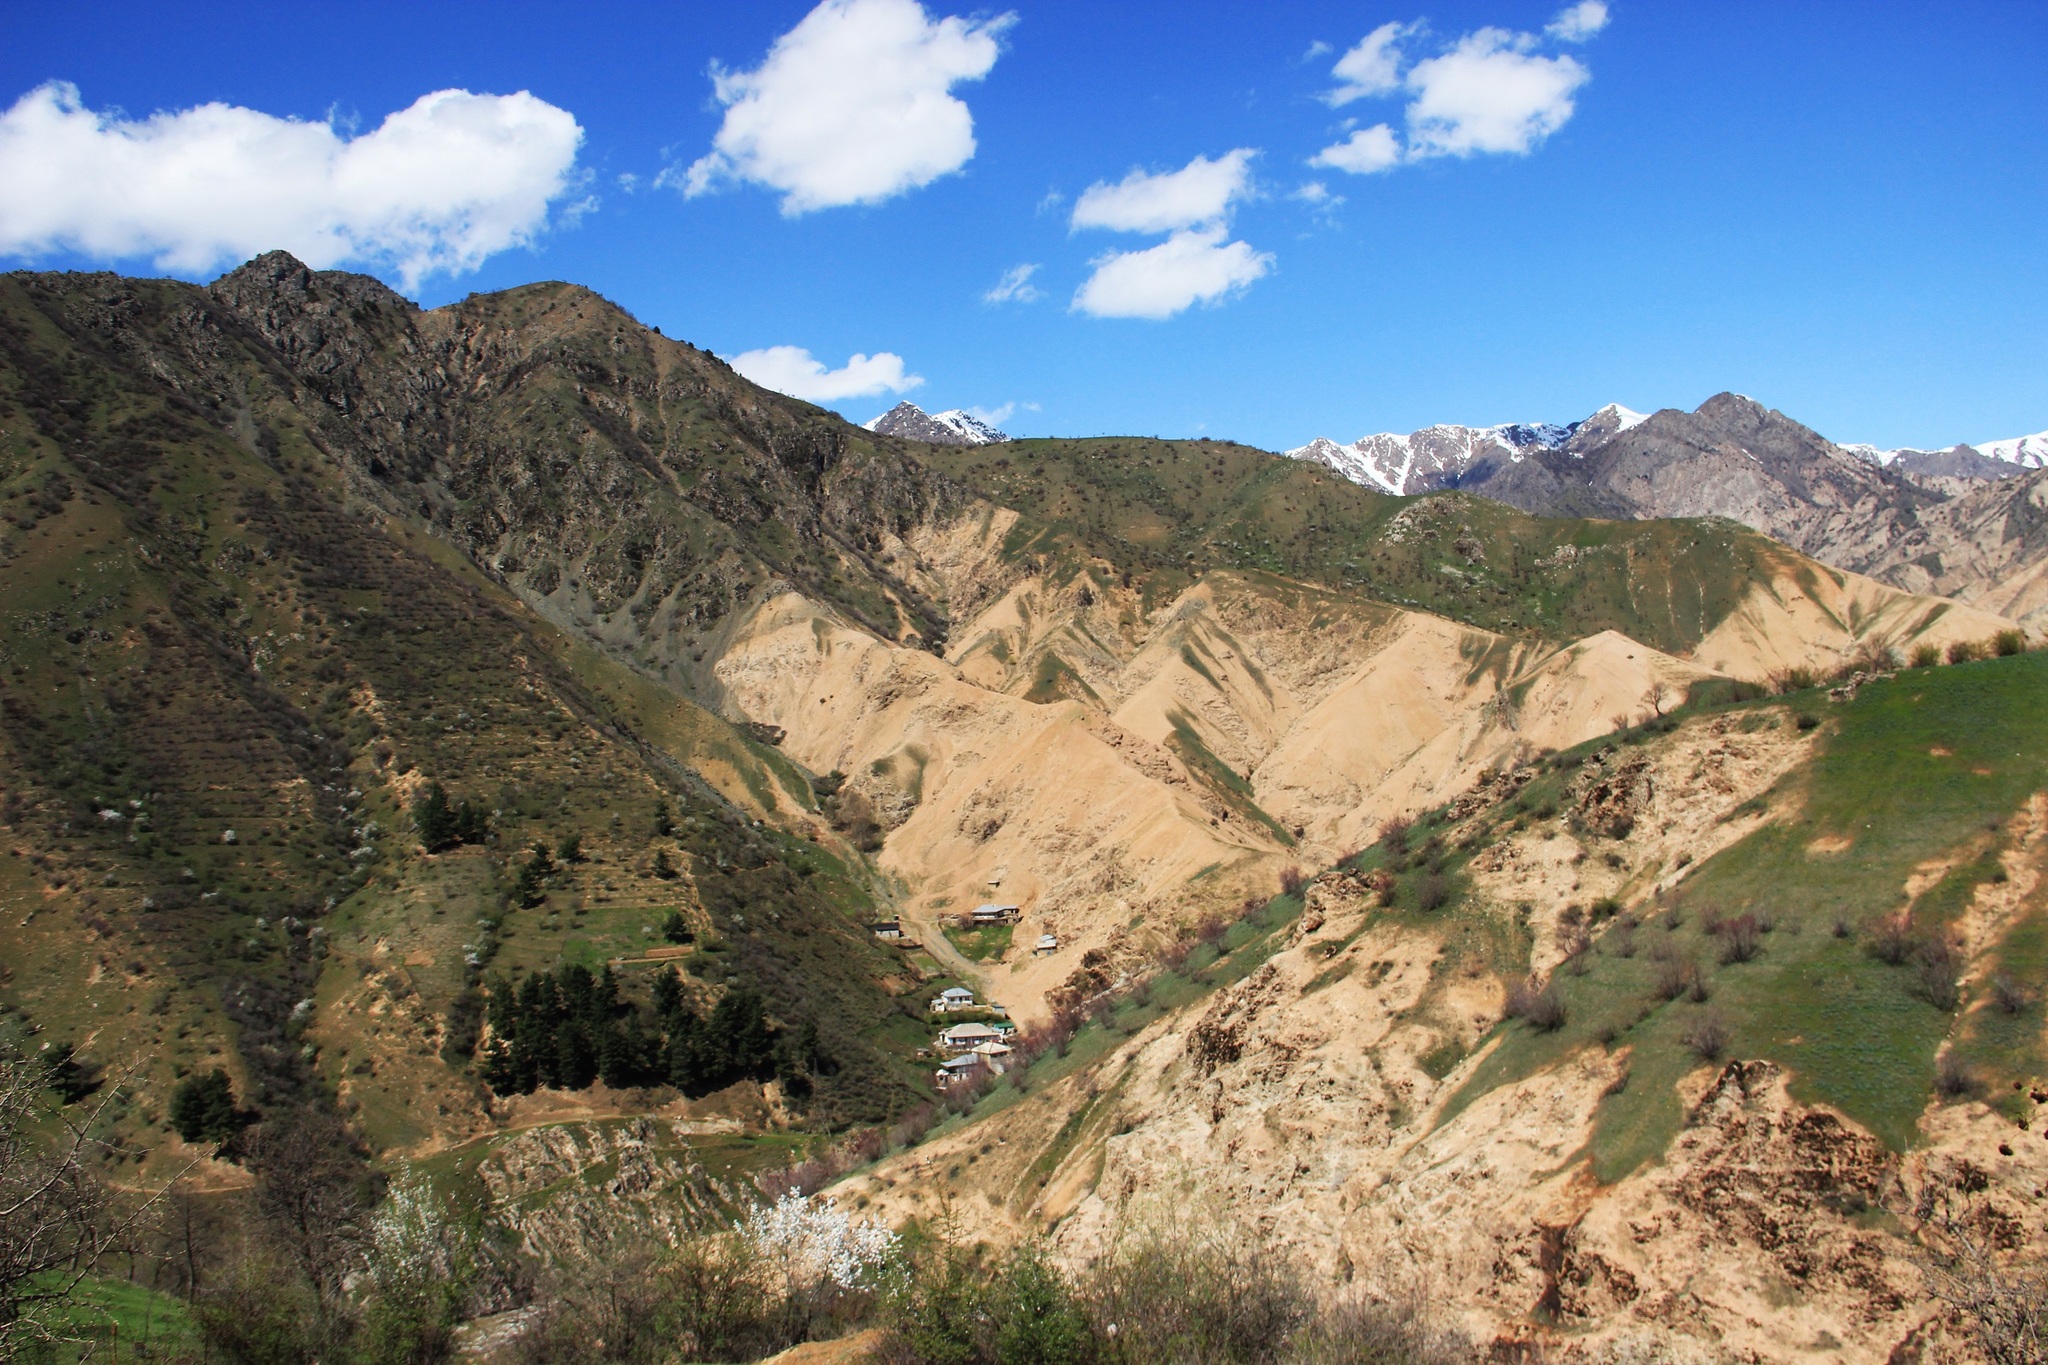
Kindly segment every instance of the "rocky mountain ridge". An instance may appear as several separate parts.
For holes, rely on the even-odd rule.
[[[1690,413],[1668,408],[1646,416],[1613,406],[1568,427],[1428,428],[1408,436],[1372,436],[1344,447],[1322,439],[1287,453],[1328,466],[1351,480],[1404,495],[1451,487],[1489,497],[1540,515],[1622,517],[1725,516],[1823,560],[1916,591],[1935,590],[1969,601],[2015,602],[2015,577],[2031,582],[2047,567],[2035,542],[2032,491],[2048,441],[2036,436],[1930,453],[1840,446],[1752,399],[1724,392]]]

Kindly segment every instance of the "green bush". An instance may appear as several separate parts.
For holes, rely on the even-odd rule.
[[[179,1136],[188,1142],[225,1142],[243,1126],[246,1118],[237,1108],[231,1082],[224,1070],[217,1068],[203,1075],[195,1074],[179,1084],[173,1092],[169,1115]]]

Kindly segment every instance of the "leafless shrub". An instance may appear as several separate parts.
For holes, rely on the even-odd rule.
[[[50,1110],[42,1098],[51,1078],[48,1064],[0,1046],[0,1360],[15,1359],[17,1353],[76,1341],[79,1321],[69,1304],[81,1284],[128,1241],[157,1203],[154,1198],[121,1209],[88,1166],[88,1157],[99,1151],[98,1135],[111,1111],[125,1100],[120,1084],[107,1084],[71,1106]]]
[[[1930,1296],[1950,1307],[1971,1330],[1990,1365],[2039,1365],[2048,1360],[2048,1266],[2036,1243],[2010,1249],[1998,1233],[1999,1220],[1982,1200],[1963,1198],[1930,1185],[1922,1190],[1909,1213],[1918,1233],[1914,1258]]]
[[[1959,1098],[1975,1095],[1981,1088],[1977,1079],[1968,1067],[1951,1051],[1944,1051],[1937,1060],[1935,1074],[1935,1085],[1938,1092],[1949,1098]]]
[[[1911,922],[1906,912],[1902,911],[1895,914],[1881,916],[1872,923],[1868,931],[1870,953],[1879,960],[1894,966],[1903,964],[1913,952],[1914,944]]]
[[[1971,662],[1982,657],[1981,648],[1974,642],[1959,640],[1949,643],[1946,652],[1947,663],[1953,665]]]
[[[1939,648],[1930,643],[1922,643],[1915,646],[1910,657],[1910,666],[1915,669],[1921,669],[1937,666],[1941,657]]]
[[[1532,977],[1524,980],[1510,991],[1506,1007],[1509,1017],[1520,1018],[1538,1032],[1554,1032],[1566,1023],[1567,1009],[1554,984],[1543,983]]]
[[[1674,953],[1667,956],[1656,956],[1653,974],[1653,990],[1657,997],[1666,1001],[1676,1000],[1690,989],[1698,976],[1697,966],[1692,960],[1681,955]]]
[[[1416,888],[1416,898],[1417,908],[1425,912],[1439,909],[1449,901],[1451,896],[1451,885],[1447,877],[1437,872],[1430,872],[1421,879]]]
[[[2021,1013],[2031,1004],[2031,994],[2009,974],[1999,972],[1991,981],[1992,998],[2002,1011],[2011,1016]]]
[[[1304,880],[1303,871],[1297,866],[1290,866],[1280,871],[1279,882],[1282,895],[1292,896],[1300,894]]]
[[[2027,651],[2027,641],[2024,632],[2013,627],[1997,632],[1992,638],[1988,650],[1998,657],[2014,657]]]
[[[1953,954],[1946,939],[1938,934],[1919,944],[1915,956],[1917,960],[1914,993],[1943,1012],[1955,1010],[1960,998],[1958,974]]]
[[[1175,1361],[1216,1360],[1272,1365],[1283,1359],[1287,1341],[1311,1322],[1316,1308],[1305,1276],[1292,1259],[1265,1246],[1253,1230],[1225,1214],[1159,1206],[1127,1216],[1114,1241],[1081,1287],[1090,1315],[1102,1328],[1115,1324],[1115,1357],[1135,1365]]]
[[[1761,927],[1757,918],[1750,914],[1744,914],[1723,922],[1719,936],[1721,940],[1720,960],[1724,965],[1751,962],[1761,950]]]
[[[1898,650],[1887,640],[1865,640],[1852,655],[1844,662],[1839,672],[1846,676],[1859,672],[1872,674],[1895,671],[1902,665]]]
[[[1818,677],[1812,669],[1804,666],[1796,666],[1772,672],[1767,680],[1772,691],[1780,696],[1800,691],[1809,690],[1818,685]]]
[[[1290,1365],[1371,1365],[1375,1362],[1405,1365],[1462,1365],[1473,1358],[1473,1344],[1461,1333],[1438,1322],[1430,1307],[1430,1298],[1421,1288],[1411,1288],[1390,1299],[1372,1299],[1354,1290],[1325,1307],[1293,1339],[1285,1356]]]
[[[1636,954],[1637,948],[1635,937],[1636,924],[1631,920],[1623,919],[1616,923],[1606,936],[1608,949],[1614,956],[1624,959],[1632,958]]]
[[[1718,1013],[1708,1012],[1694,1020],[1682,1033],[1681,1040],[1687,1048],[1702,1060],[1711,1061],[1718,1059],[1728,1045],[1730,1033],[1727,1023]]]
[[[1412,823],[1405,818],[1393,817],[1383,822],[1378,829],[1378,841],[1390,853],[1405,853],[1409,836],[1412,829]]]

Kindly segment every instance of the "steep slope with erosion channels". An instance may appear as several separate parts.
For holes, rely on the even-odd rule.
[[[1485,779],[1458,799],[1203,941],[1124,967],[1080,1034],[984,1094],[968,1123],[850,1180],[836,1192],[901,1217],[945,1211],[996,1240],[1044,1230],[1077,1259],[1099,1253],[1121,1217],[1201,1200],[1220,1202],[1343,1280],[1395,1295],[1420,1282],[1502,1358],[1633,1359],[1654,1340],[1678,1360],[1976,1360],[1964,1323],[1930,1300],[1905,1234],[1944,1199],[2002,1255],[2048,1245],[2039,1191],[2048,1180],[2042,981],[2048,958],[2048,727],[2038,707],[2048,654],[1905,672],[1838,696],[1816,691],[1651,725]]]

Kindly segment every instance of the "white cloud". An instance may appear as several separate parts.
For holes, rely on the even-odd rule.
[[[991,409],[973,406],[966,407],[965,411],[976,420],[993,427],[1000,428],[1002,424],[1017,411],[1018,405],[1014,402],[1006,402],[995,408]]]
[[[679,177],[663,174],[694,197],[729,179],[756,183],[783,192],[782,212],[792,216],[828,207],[878,203],[960,169],[976,151],[970,109],[950,92],[954,84],[986,77],[999,55],[998,37],[1015,21],[1013,13],[975,21],[952,17],[933,22],[917,0],[825,0],[775,43],[761,66],[752,71],[713,70],[716,97],[727,109],[712,149]]]
[[[1043,297],[1042,291],[1028,282],[1040,267],[1037,263],[1024,263],[1007,270],[996,284],[983,295],[984,303],[994,305],[1008,302],[1031,303]]]
[[[1585,67],[1569,56],[1547,57],[1532,53],[1533,38],[1495,28],[1485,28],[1465,36],[1441,55],[1415,63],[1406,81],[1414,96],[1407,111],[1411,160],[1440,155],[1468,156],[1477,153],[1524,153],[1564,124],[1575,110],[1571,96],[1590,76]]]
[[[1304,62],[1312,61],[1333,51],[1335,47],[1320,38],[1311,42],[1300,60]]]
[[[902,393],[923,384],[923,377],[906,373],[903,357],[887,351],[873,355],[855,354],[840,369],[829,369],[803,348],[785,345],[747,351],[731,359],[733,369],[756,384],[806,401],[824,403],[888,392]]]
[[[1390,169],[1402,160],[1402,151],[1397,138],[1388,124],[1380,124],[1355,131],[1348,140],[1325,148],[1310,160],[1309,164],[1360,174],[1368,174]]]
[[[1541,55],[1537,36],[1488,26],[1465,35],[1435,55],[1409,65],[1399,44],[1424,32],[1421,22],[1383,24],[1347,52],[1331,69],[1339,84],[1323,97],[1334,106],[1371,96],[1408,95],[1406,145],[1387,123],[1351,131],[1347,139],[1324,148],[1308,164],[1362,174],[1384,171],[1404,162],[1445,155],[1468,156],[1478,153],[1526,154],[1573,116],[1573,95],[1591,74],[1574,57]],[[1555,41],[1585,42],[1604,28],[1610,15],[1605,0],[1578,0],[1557,14],[1544,32]]]
[[[1073,229],[1094,228],[1140,232],[1163,232],[1221,221],[1233,202],[1249,195],[1249,162],[1257,151],[1241,147],[1213,160],[1199,155],[1179,171],[1154,174],[1135,169],[1114,185],[1097,181],[1078,198],[1070,220]]]
[[[1269,273],[1274,259],[1241,241],[1227,241],[1223,226],[1175,232],[1162,244],[1142,251],[1111,253],[1095,259],[1093,273],[1073,298],[1073,309],[1096,317],[1166,319],[1197,303],[1216,303]]]
[[[1559,13],[1546,28],[1546,33],[1561,41],[1578,43],[1586,41],[1604,29],[1609,20],[1609,10],[1604,0],[1579,0]]]
[[[75,86],[54,81],[25,94],[0,120],[0,253],[32,257],[63,249],[110,260],[147,256],[165,271],[198,272],[280,247],[319,268],[346,262],[393,268],[409,290],[430,273],[471,271],[491,254],[532,241],[547,225],[550,205],[576,187],[574,164],[583,133],[572,115],[526,92],[503,96],[450,89],[427,94],[362,136],[346,137],[330,122],[304,122],[216,102],[135,121],[86,109]]]
[[[1397,45],[1400,40],[1414,32],[1416,26],[1390,22],[1378,27],[1342,56],[1333,67],[1333,73],[1342,83],[1323,98],[1333,106],[1340,106],[1360,98],[1390,94],[1399,90],[1402,55]]]

